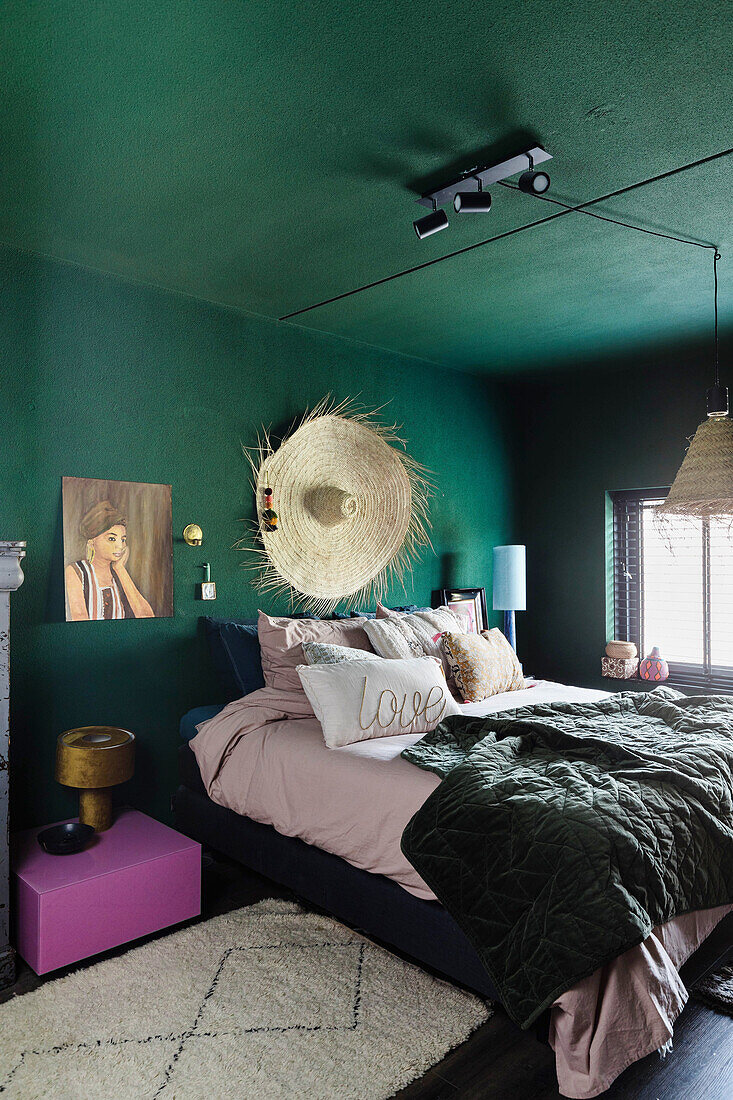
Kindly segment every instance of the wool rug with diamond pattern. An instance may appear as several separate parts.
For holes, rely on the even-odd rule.
[[[314,1100],[385,1100],[431,1067],[491,1016],[491,1009],[483,1001],[390,954],[327,917],[308,912],[292,902],[270,900],[196,924],[59,979],[0,1006],[0,1093],[24,1100],[95,1100],[108,1096],[120,1100],[199,1100],[202,1096],[259,1100],[302,1097]]]

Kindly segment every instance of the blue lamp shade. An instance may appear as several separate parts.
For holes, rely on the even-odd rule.
[[[504,611],[504,632],[512,645],[516,650],[516,641],[514,611],[526,610],[526,549],[524,545],[507,545],[494,547],[493,554],[493,609]]]
[[[521,545],[494,546],[493,555],[493,610],[526,610],[526,547]]]

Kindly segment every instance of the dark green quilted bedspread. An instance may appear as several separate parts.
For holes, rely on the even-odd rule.
[[[437,772],[444,780],[410,821],[402,837],[403,852],[471,940],[514,1022],[526,1027],[565,990],[609,960],[642,941],[654,926],[684,912],[733,902],[733,696],[685,697],[667,687],[646,693],[626,692],[589,704],[557,703],[522,708],[485,718],[451,717],[402,755],[419,766]]]

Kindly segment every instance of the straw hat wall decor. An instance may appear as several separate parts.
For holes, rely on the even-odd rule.
[[[337,404],[327,397],[290,431],[275,450],[266,432],[253,451],[244,450],[252,466],[257,513],[254,548],[247,538],[237,545],[253,554],[258,578],[254,583],[261,591],[289,596],[294,606],[317,613],[329,613],[344,599],[348,608],[360,601],[382,598],[390,581],[401,581],[423,547],[430,546],[428,500],[432,487],[427,471],[404,451],[405,442],[396,435],[397,426],[385,426],[375,421],[375,413],[357,408],[349,401]]]

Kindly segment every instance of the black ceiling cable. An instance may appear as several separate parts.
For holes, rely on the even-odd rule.
[[[705,249],[713,249],[717,254],[717,246],[711,243],[698,241],[688,238],[649,229],[590,211],[584,208],[588,204],[570,205],[544,194],[534,193],[534,197],[561,207],[568,212],[579,213],[606,222],[654,236]],[[519,191],[518,186],[502,181],[498,181],[501,186],[514,191]]]
[[[581,213],[648,234],[707,249],[714,249],[719,260],[720,256],[716,245],[692,240],[643,228],[590,212],[586,208],[630,192],[647,185],[730,155],[733,149],[727,149],[694,162],[689,163],[574,206],[567,205],[557,200],[538,194],[534,196],[562,207],[561,211],[443,255],[336,295],[322,301],[298,309],[280,317],[279,321],[286,321],[308,312],[344,299],[463,254],[565,216],[571,213]],[[508,189],[519,190],[513,185],[503,183]],[[716,267],[716,315],[717,319],[717,271]]]
[[[717,265],[722,256],[717,245],[699,241],[653,230],[607,216],[603,216],[585,209],[581,206],[571,206],[545,194],[535,194],[534,197],[561,207],[567,212],[580,213],[596,219],[649,235],[708,250],[713,250],[714,286],[714,338],[715,388],[720,386],[719,373],[718,307],[718,276]],[[503,181],[498,181],[500,185],[514,191],[520,190],[517,186]]]

